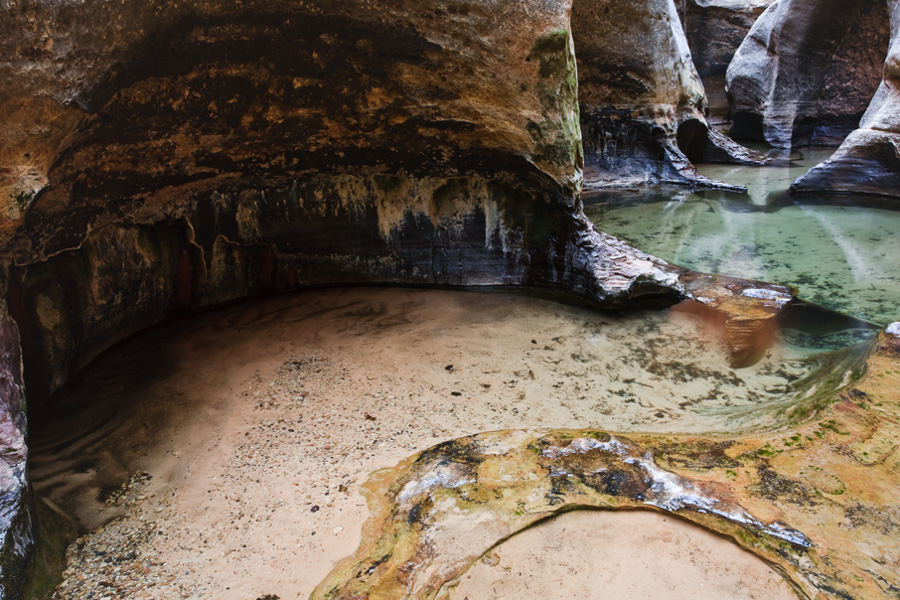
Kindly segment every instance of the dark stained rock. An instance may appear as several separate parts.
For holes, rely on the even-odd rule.
[[[851,133],[830,159],[815,167],[793,184],[791,192],[840,193],[860,193],[896,197],[900,197],[900,94],[897,89],[900,84],[900,7],[895,1],[892,5],[892,37],[890,50],[883,70],[884,78],[857,130]]]
[[[807,145],[837,145],[857,126],[878,85],[889,36],[887,4],[881,0],[863,0],[852,2],[841,0],[782,0],[769,7],[757,21],[735,55],[727,71],[727,86],[733,119],[732,138],[763,140],[779,148]]]
[[[725,185],[707,179],[694,170],[690,160],[707,160],[729,162],[758,162],[761,158],[709,132],[705,117],[706,97],[690,53],[673,0],[653,0],[637,3],[626,0],[575,0],[572,9],[572,30],[578,64],[579,101],[585,158],[585,189],[661,183],[716,187]]]

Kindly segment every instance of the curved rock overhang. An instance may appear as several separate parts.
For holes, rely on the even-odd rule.
[[[3,200],[0,245],[0,339],[3,354],[0,374],[10,411],[4,413],[8,496],[0,524],[4,545],[2,594],[14,597],[30,546],[20,341],[32,411],[40,411],[46,397],[98,354],[129,334],[178,315],[252,295],[337,283],[395,283],[450,286],[491,285],[533,286],[576,294],[599,306],[620,307],[640,301],[671,302],[693,295],[713,306],[752,312],[726,322],[741,337],[753,336],[752,321],[771,317],[792,293],[775,285],[760,296],[750,283],[703,278],[644,254],[596,230],[580,211],[582,166],[576,71],[569,2],[436,0],[383,3],[345,0],[168,3],[130,0],[112,9],[106,2],[3,1],[0,6],[0,97],[0,137],[0,196]],[[670,126],[667,145],[678,134]],[[687,113],[704,125],[693,107]]]

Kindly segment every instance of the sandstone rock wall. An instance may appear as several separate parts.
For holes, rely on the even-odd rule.
[[[693,59],[707,96],[711,113],[727,114],[728,104],[725,94],[725,77],[728,66],[738,48],[759,16],[774,0],[685,0],[677,4]]]
[[[887,8],[884,0],[779,0],[770,6],[757,21],[735,55],[727,71],[727,85],[733,120],[731,135],[737,139],[756,139],[783,148],[806,145],[836,145],[857,126],[878,85],[889,34]]]
[[[900,197],[900,93],[897,88],[900,84],[900,4],[895,0],[890,0],[892,34],[890,48],[883,70],[884,77],[857,130],[851,133],[830,159],[814,168],[792,185],[791,192],[839,193],[865,193],[885,196]]]

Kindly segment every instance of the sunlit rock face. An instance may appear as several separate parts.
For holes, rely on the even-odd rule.
[[[889,36],[887,4],[882,0],[864,0],[853,2],[838,0],[782,0],[770,6],[756,22],[735,55],[727,71],[727,86],[734,123],[731,132],[732,137],[761,140],[782,148],[806,145],[837,145],[857,126],[878,85]]]
[[[896,197],[900,197],[900,94],[897,89],[900,84],[900,2],[890,1],[892,30],[891,45],[883,70],[884,77],[858,129],[851,133],[830,159],[818,166],[794,183],[791,190],[795,192],[839,193],[864,193]]]
[[[774,0],[689,0],[677,4],[694,63],[701,79],[710,104],[710,109],[727,109],[727,100],[724,92],[726,71],[735,53],[756,20]]]
[[[745,150],[710,131],[706,122],[706,99],[702,84],[693,63],[674,0],[651,0],[644,2],[631,2],[627,0],[575,0],[573,4],[572,27],[578,65],[579,101],[585,158],[585,188],[619,187],[637,184],[663,182],[700,185],[715,185],[695,172],[689,160],[735,161],[754,160]]]

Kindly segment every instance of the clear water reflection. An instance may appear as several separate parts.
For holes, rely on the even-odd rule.
[[[666,189],[599,193],[585,197],[585,212],[602,230],[622,238],[652,254],[695,270],[794,285],[803,299],[882,325],[900,319],[900,270],[896,267],[900,250],[900,211],[887,209],[891,201],[859,196],[791,196],[785,192],[793,180],[828,156],[829,150],[813,149],[794,156],[789,167],[739,167],[728,165],[707,165],[699,169],[708,177],[748,186],[748,195]]]

